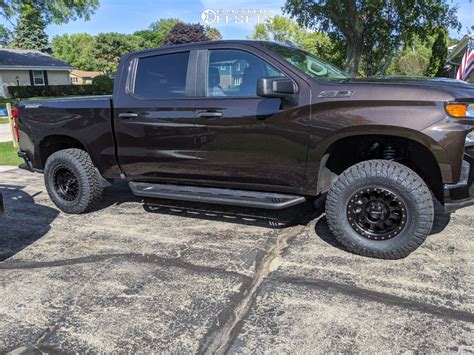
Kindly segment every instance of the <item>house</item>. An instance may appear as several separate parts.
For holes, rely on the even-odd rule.
[[[92,71],[72,70],[70,74],[71,83],[74,85],[87,85],[92,84],[94,78],[98,76],[103,75],[101,72],[96,71]]]
[[[226,60],[228,61],[214,62],[212,64],[213,67],[219,70],[220,80],[220,86],[223,88],[229,88],[238,87],[241,83],[243,74],[247,64],[245,60]]]
[[[55,85],[70,85],[69,73],[73,68],[69,65],[46,54],[36,51],[30,50],[8,49],[0,48],[0,97],[4,97],[8,96],[7,86],[32,86]]]
[[[447,65],[449,72],[449,78],[456,78],[457,72],[467,48],[469,41],[470,35],[465,35],[456,46],[449,47],[449,52],[447,60]],[[474,72],[472,72],[469,77],[467,81],[474,84]]]

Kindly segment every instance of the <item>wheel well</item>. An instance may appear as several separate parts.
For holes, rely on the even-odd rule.
[[[338,175],[351,166],[360,162],[373,159],[379,159],[395,161],[408,167],[420,175],[439,201],[443,203],[443,185],[441,173],[439,166],[434,156],[426,147],[419,143],[408,138],[379,135],[362,135],[344,138],[332,144],[326,151],[321,165],[318,182],[318,192],[327,192]]]
[[[61,150],[73,148],[77,148],[86,151],[85,147],[76,139],[69,136],[57,135],[53,135],[44,138],[40,143],[39,148],[40,159],[41,165],[43,169],[49,156],[56,152]]]

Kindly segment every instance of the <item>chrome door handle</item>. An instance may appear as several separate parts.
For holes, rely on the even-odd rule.
[[[197,115],[199,115],[199,117],[210,118],[216,118],[224,116],[222,112],[209,111],[205,111],[207,112],[201,112]]]
[[[138,116],[138,114],[136,113],[121,113],[120,115],[119,113],[119,118],[129,119],[133,118],[137,118]]]

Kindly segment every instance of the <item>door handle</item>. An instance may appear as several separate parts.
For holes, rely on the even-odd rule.
[[[224,116],[222,112],[211,111],[207,111],[205,112],[201,112],[197,115],[199,115],[199,117],[210,118],[216,118]]]
[[[136,113],[132,113],[126,112],[128,113],[123,113],[119,114],[119,118],[129,119],[133,118],[137,118],[138,116],[138,114]]]

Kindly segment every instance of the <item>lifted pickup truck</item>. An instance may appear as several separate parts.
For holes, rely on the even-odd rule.
[[[287,208],[308,200],[325,207],[329,227],[336,238],[350,251],[367,256],[390,259],[403,258],[416,249],[431,231],[434,217],[434,199],[439,200],[447,213],[474,203],[474,149],[472,131],[474,124],[474,86],[458,81],[443,79],[351,79],[342,71],[300,49],[269,42],[251,41],[216,41],[166,47],[127,54],[122,59],[116,76],[113,96],[21,101],[17,110],[21,155],[30,171],[43,172],[47,190],[55,204],[66,213],[81,213],[91,210],[102,195],[103,187],[116,178],[128,179],[132,193],[141,196],[273,209]]]

